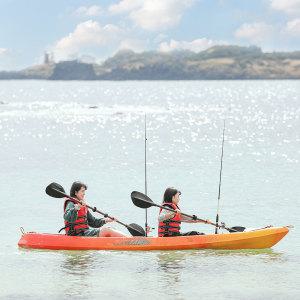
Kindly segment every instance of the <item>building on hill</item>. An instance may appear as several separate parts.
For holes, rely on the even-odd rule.
[[[54,56],[52,52],[45,52],[44,55],[44,64],[48,65],[54,63]]]

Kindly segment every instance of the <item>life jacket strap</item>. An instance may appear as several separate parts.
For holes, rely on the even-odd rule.
[[[67,233],[68,235],[72,235],[70,234],[69,233],[69,232],[73,232],[75,233],[79,232],[78,233],[83,231],[87,229],[88,228],[82,228],[76,229],[73,227],[80,225],[88,225],[87,221],[82,222],[70,223],[69,223],[58,231],[59,234],[62,230],[69,229]]]
[[[162,229],[172,229],[172,228],[180,230],[181,227],[180,226],[176,226],[167,225],[163,226],[160,226],[157,228]]]
[[[82,229],[70,230],[72,229],[68,230],[67,235],[70,236],[75,236],[82,235],[82,233],[87,229],[80,228]]]
[[[172,220],[168,219],[168,220],[161,221],[166,224],[171,223],[176,223],[181,224],[181,221]]]

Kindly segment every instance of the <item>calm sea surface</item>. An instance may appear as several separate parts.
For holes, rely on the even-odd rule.
[[[300,299],[300,217],[300,81],[240,81],[100,82],[0,81],[0,180],[2,217],[0,253],[0,299],[205,299]],[[226,122],[220,214],[220,218],[229,226],[239,225],[248,227],[279,226],[291,224],[295,226],[285,238],[271,249],[262,250],[224,251],[203,250],[155,252],[73,251],[47,251],[18,249],[17,243],[21,235],[19,228],[23,226],[26,231],[56,233],[62,226],[63,203],[61,199],[50,198],[43,190],[52,181],[60,182],[68,193],[72,181],[81,180],[88,184],[87,203],[118,218],[125,223],[144,224],[145,211],[132,205],[130,194],[132,190],[144,191],[144,116],[146,112],[147,116],[148,139],[147,152],[148,194],[154,202],[160,203],[166,186],[174,186],[182,190],[181,209],[185,212],[214,220],[216,213],[223,124],[225,118]],[[192,229],[212,234],[214,228],[208,225],[183,225],[183,232]],[[158,211],[155,207],[148,209],[148,222],[156,228]],[[125,228],[115,225],[117,229],[127,232]]]

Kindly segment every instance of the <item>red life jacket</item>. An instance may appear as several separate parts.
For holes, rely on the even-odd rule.
[[[73,222],[64,221],[65,225],[64,229],[65,229],[67,235],[77,235],[89,228],[87,221],[87,214],[88,210],[86,206],[81,206],[77,213],[78,213],[77,219]],[[66,210],[66,208],[69,201],[74,202],[68,199],[67,199],[64,204],[64,213]]]
[[[173,218],[165,220],[161,222],[159,222],[158,229],[158,235],[159,237],[176,235],[180,234],[181,215],[177,213],[176,214]],[[177,204],[172,203],[165,203],[162,205],[173,209],[175,210],[180,208],[176,205]],[[162,210],[163,209],[160,209],[160,213]]]

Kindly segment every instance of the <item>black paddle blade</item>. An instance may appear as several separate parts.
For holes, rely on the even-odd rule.
[[[133,203],[138,207],[143,208],[148,208],[154,205],[153,201],[146,195],[142,193],[135,191],[134,190],[131,194],[131,198]]]
[[[133,223],[132,223],[127,226],[128,231],[133,235],[131,236],[146,236],[146,234],[144,230],[140,225]]]
[[[242,232],[247,228],[240,226],[236,226],[229,228],[229,230],[228,231],[232,233],[237,232]]]
[[[65,191],[63,187],[57,183],[53,182],[47,186],[45,190],[45,191],[48,195],[52,197],[59,198],[65,197]]]

